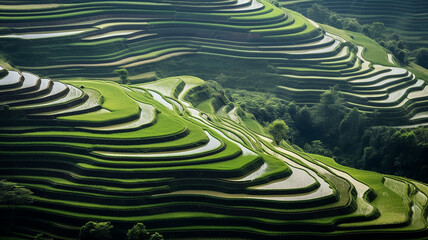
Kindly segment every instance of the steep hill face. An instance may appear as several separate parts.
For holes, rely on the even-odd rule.
[[[181,74],[216,77],[222,74],[227,76],[226,86],[274,91],[281,97],[310,105],[318,102],[321,93],[334,85],[338,85],[350,108],[356,107],[369,114],[377,110],[386,123],[392,125],[407,125],[426,124],[428,119],[427,89],[425,82],[406,70],[395,66],[391,58],[388,66],[374,64],[365,59],[363,46],[355,46],[340,37],[327,33],[317,24],[292,11],[283,11],[264,1],[244,0],[240,1],[141,1],[126,2],[98,1],[59,1],[53,4],[34,5],[49,2],[45,1],[2,1],[7,5],[1,8],[0,44],[3,52],[18,68],[57,78],[86,77],[109,80],[114,77],[113,69],[124,66],[136,78],[156,73],[162,76],[170,76]]]
[[[388,27],[401,34],[405,40],[417,46],[428,46],[427,36],[428,38],[427,28],[428,30],[428,2],[421,0],[414,0],[404,1],[394,0],[390,1],[368,0],[355,0],[351,1],[343,0],[321,0],[313,1],[302,0],[300,1],[279,1],[287,7],[304,9],[311,6],[312,4],[317,3],[327,7],[332,10],[345,16],[357,18],[361,23],[382,22]]]
[[[235,107],[226,104],[224,96],[212,97],[201,79],[188,76],[173,77],[141,85],[120,85],[112,82],[79,80],[58,82],[27,72],[0,69],[0,104],[10,106],[9,110],[0,112],[0,176],[31,189],[35,194],[34,204],[12,207],[0,205],[1,226],[10,226],[12,212],[15,224],[10,232],[2,231],[0,237],[12,236],[16,239],[28,239],[40,232],[59,239],[76,239],[83,224],[89,220],[111,221],[115,228],[115,239],[125,239],[124,231],[137,222],[144,222],[150,230],[162,232],[169,239],[210,239],[214,237],[254,239],[427,239],[428,186],[412,180],[342,167],[331,159],[273,145],[272,140],[246,128]]]

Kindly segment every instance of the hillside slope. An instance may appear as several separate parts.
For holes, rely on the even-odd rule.
[[[428,3],[423,0],[414,0],[404,1],[394,0],[390,1],[368,0],[355,0],[351,1],[347,0],[319,0],[315,1],[309,0],[299,0],[295,1],[279,1],[285,5],[285,7],[305,9],[316,3],[320,4],[344,16],[356,18],[362,23],[382,22],[388,27],[402,35],[405,40],[415,46],[428,46],[427,36],[428,38]]]
[[[224,75],[226,79],[224,85],[229,87],[248,88],[276,92],[278,96],[308,105],[318,102],[320,94],[334,85],[338,85],[346,99],[348,108],[356,107],[369,114],[377,110],[385,123],[392,126],[427,124],[428,120],[427,88],[424,81],[405,69],[396,66],[392,59],[386,66],[366,60],[363,46],[355,46],[339,36],[327,33],[317,24],[292,11],[283,11],[264,1],[248,0],[208,1],[136,1],[132,2],[94,1],[60,1],[56,4],[34,5],[35,1],[3,1],[6,7],[1,8],[0,46],[5,56],[18,68],[60,79],[76,77],[110,80],[115,76],[113,70],[120,67],[127,68],[132,76],[170,76],[188,74],[201,77],[208,76],[214,79]],[[47,1],[38,1],[35,3],[47,3]]]
[[[342,167],[329,158],[274,146],[269,139],[246,128],[236,113],[236,107],[219,104],[221,96],[213,97],[202,80],[189,76],[173,77],[150,83],[132,86],[100,81],[53,81],[30,73],[3,69],[0,81],[0,104],[8,104],[11,108],[2,114],[0,132],[0,176],[29,188],[35,193],[35,202],[30,205],[20,205],[12,209],[5,205],[0,205],[0,219],[3,226],[10,225],[10,211],[14,211],[15,227],[6,235],[18,239],[28,239],[41,232],[59,239],[77,239],[80,227],[89,220],[111,221],[117,231],[115,239],[124,238],[124,232],[137,222],[144,222],[151,230],[163,233],[166,239],[228,237],[255,239],[427,239],[428,186],[412,180]]]

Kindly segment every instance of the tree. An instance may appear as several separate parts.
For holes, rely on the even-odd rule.
[[[317,22],[322,23],[327,23],[330,16],[331,15],[331,11],[327,8],[321,5],[317,4],[313,4],[310,8],[307,9],[307,17]]]
[[[330,137],[336,135],[339,125],[342,120],[345,113],[345,107],[344,105],[345,101],[342,95],[339,91],[337,85],[328,90],[321,94],[320,104],[314,106],[314,123],[318,128],[324,132],[325,136]]]
[[[346,23],[344,25],[344,29],[347,30],[357,32],[361,32],[362,27],[358,21],[354,18],[346,18]]]
[[[358,110],[355,106],[351,111],[346,114],[345,115],[339,126],[340,135],[340,139],[339,143],[343,150],[356,149],[362,145],[360,140],[363,134],[363,130],[366,126],[366,119],[365,115]]]
[[[33,203],[33,192],[30,190],[18,185],[18,184],[13,182],[9,182],[5,180],[1,180],[0,183],[0,204],[6,204],[11,209],[10,214],[10,219],[11,219],[9,228],[10,226],[11,228],[14,224],[15,216],[15,210],[14,206],[17,205],[22,205],[29,204]]]
[[[372,38],[379,39],[383,38],[383,36],[385,32],[386,29],[384,24],[381,22],[373,22],[372,24],[363,26],[363,32],[368,36]]]
[[[128,84],[129,82],[128,75],[128,71],[124,68],[120,68],[113,71],[116,73],[118,73],[122,84]]]
[[[340,16],[334,13],[335,14],[331,14],[328,19],[328,24],[337,28],[343,28],[343,25],[342,20]]]
[[[146,227],[143,223],[138,223],[132,227],[127,233],[127,239],[130,240],[149,240],[150,238],[150,234]]]
[[[418,50],[416,54],[416,62],[421,66],[425,68],[428,68],[428,48],[422,48]]]
[[[18,185],[18,184],[13,182],[9,182],[5,180],[1,180],[0,183],[0,204],[14,205],[18,205],[29,204],[33,203],[33,192],[30,190]]]
[[[279,144],[282,139],[286,139],[287,135],[289,132],[289,128],[283,120],[280,120],[278,119],[269,124],[267,128],[268,133],[272,135],[277,145],[278,144]]]
[[[320,140],[315,140],[311,142],[311,144],[306,143],[304,146],[304,151],[311,153],[317,154],[325,156],[332,157],[333,155],[331,151],[327,149],[323,142]]]
[[[81,227],[80,232],[80,240],[105,240],[112,239],[110,231],[113,229],[113,224],[112,226],[110,222],[96,222],[90,221],[85,224],[85,225]]]
[[[296,126],[303,137],[307,138],[311,138],[314,134],[312,114],[310,110],[307,106],[308,105],[305,105],[298,111],[297,116],[295,121],[296,125]]]
[[[164,240],[164,237],[160,234],[157,232],[156,232],[152,234],[150,238],[150,240]]]

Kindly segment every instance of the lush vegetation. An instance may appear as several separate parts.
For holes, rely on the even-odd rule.
[[[427,213],[428,189],[426,184],[413,179],[425,180],[426,129],[416,127],[428,123],[428,87],[422,70],[414,73],[415,66],[402,68],[383,47],[363,34],[319,24],[294,11],[275,7],[283,4],[258,1],[66,1],[44,4],[30,0],[4,0],[0,8],[0,171],[1,181],[0,238],[18,240],[39,239],[164,239],[214,239],[220,238],[265,239],[425,239],[428,231]],[[377,24],[368,26],[367,31],[377,35]],[[330,20],[336,24],[343,20],[337,17]],[[350,166],[379,171],[375,172],[348,167]]]
[[[319,103],[309,107],[305,106],[301,107],[292,102],[288,102],[271,95],[260,94],[242,90],[232,91],[232,98],[244,111],[248,111],[260,122],[267,126],[269,133],[273,124],[281,119],[290,127],[288,141],[297,148],[302,148],[307,152],[333,157],[338,162],[344,165],[364,169],[414,178],[424,182],[428,181],[425,173],[428,167],[426,160],[427,152],[427,127],[421,127],[414,129],[401,129],[375,126],[383,123],[377,118],[377,114],[368,116],[356,108],[349,110],[345,107],[343,98],[336,86],[322,93]]]

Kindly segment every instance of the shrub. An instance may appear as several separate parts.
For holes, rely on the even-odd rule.
[[[428,68],[428,48],[422,48],[418,50],[416,54],[416,62],[421,66],[425,68]]]
[[[275,121],[268,125],[267,129],[268,133],[272,135],[277,145],[278,144],[282,141],[281,140],[288,138],[287,137],[288,132],[289,134],[289,128],[283,120],[276,119]]]
[[[118,73],[122,84],[128,84],[129,82],[128,75],[129,75],[127,70],[125,68],[122,68],[114,70],[115,73]]]
[[[105,240],[112,239],[110,231],[114,228],[113,227],[110,222],[96,222],[90,221],[85,224],[85,225],[81,227],[80,232],[80,240]]]
[[[143,223],[137,223],[137,224],[132,227],[132,228],[128,230],[127,235],[127,239],[130,240],[149,240],[150,238],[150,234],[146,227]]]
[[[150,240],[164,240],[164,237],[160,234],[157,232],[156,232],[152,234],[150,238]]]

